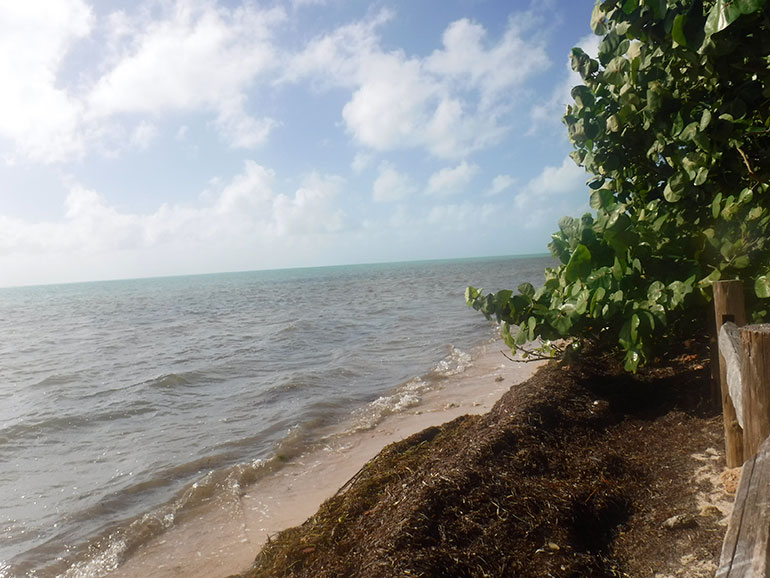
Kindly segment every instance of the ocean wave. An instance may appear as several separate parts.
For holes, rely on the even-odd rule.
[[[36,420],[30,419],[0,428],[0,448],[8,444],[32,438],[38,438],[52,444],[58,442],[58,438],[53,437],[52,434],[72,431],[84,428],[94,427],[103,422],[112,422],[117,420],[131,418],[157,410],[148,402],[133,402],[131,407],[124,407],[120,409],[85,415],[51,416]]]
[[[450,354],[446,357],[437,363],[433,370],[434,373],[444,377],[448,377],[462,373],[472,366],[472,355],[455,347],[450,344]]]
[[[72,374],[57,374],[49,375],[36,383],[32,384],[30,387],[34,389],[48,388],[48,387],[64,385],[75,383],[79,380],[80,376],[74,373]]]
[[[378,425],[386,416],[403,411],[419,404],[421,400],[421,394],[430,388],[430,384],[418,376],[403,384],[391,394],[379,397],[362,408],[353,411],[353,425],[348,431],[352,433],[372,429]]]
[[[274,458],[268,460],[256,459],[250,462],[239,463],[225,468],[211,470],[176,494],[172,500],[140,516],[115,525],[93,541],[71,550],[71,556],[60,558],[59,562],[42,570],[41,575],[55,575],[59,578],[97,578],[115,570],[137,549],[168,530],[194,512],[195,508],[208,503],[218,497],[235,499],[239,496],[242,487],[252,484],[271,471],[281,466],[281,460]],[[148,484],[139,484],[132,489],[137,492],[148,489]],[[191,469],[202,463],[198,461],[189,465]],[[5,578],[1,573],[0,578]]]
[[[362,408],[354,411],[353,427],[348,431],[352,432],[371,429],[377,426],[386,416],[404,411],[419,405],[425,392],[435,388],[438,382],[466,371],[473,363],[472,355],[460,349],[450,345],[450,353],[438,362],[434,366],[427,374],[415,377],[401,384],[390,393],[379,397]]]

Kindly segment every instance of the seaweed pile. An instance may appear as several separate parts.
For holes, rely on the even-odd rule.
[[[487,415],[464,416],[438,427],[433,427],[385,448],[301,526],[290,528],[271,538],[243,578],[282,577],[482,577],[486,576],[551,577],[619,577],[674,573],[685,555],[707,568],[718,558],[723,531],[717,511],[698,512],[694,496],[698,488],[692,477],[697,465],[692,456],[709,448],[721,448],[721,420],[708,400],[708,362],[704,355],[685,354],[631,376],[602,358],[589,358],[571,366],[550,365],[505,394]],[[673,529],[663,526],[664,520],[683,512],[689,522]]]

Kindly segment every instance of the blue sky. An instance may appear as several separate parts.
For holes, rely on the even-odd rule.
[[[33,2],[4,2],[0,13],[0,286],[304,266],[544,252],[560,216],[587,212],[586,174],[567,157],[571,149],[560,119],[577,78],[568,68],[569,49],[577,44],[594,53],[597,41],[588,27],[593,0],[372,0],[217,1],[211,0],[37,0]]]

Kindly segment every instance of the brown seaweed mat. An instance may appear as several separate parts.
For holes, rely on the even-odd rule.
[[[694,455],[708,451],[718,468],[723,466],[720,414],[708,403],[708,362],[703,354],[686,353],[629,377],[606,359],[591,358],[569,367],[553,364],[540,370],[532,379],[509,390],[487,415],[461,417],[439,427],[432,427],[386,448],[303,524],[272,537],[244,577],[504,577],[534,577],[705,576],[713,572],[724,531],[724,516],[715,508],[697,508],[696,493],[708,490],[694,473],[703,465]],[[680,514],[678,523],[669,528],[662,522]]]

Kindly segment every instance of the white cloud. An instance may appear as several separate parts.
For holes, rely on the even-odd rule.
[[[265,143],[271,131],[280,124],[272,118],[257,119],[245,113],[241,109],[221,110],[215,123],[221,135],[231,148],[249,149]]]
[[[343,181],[340,177],[324,177],[315,173],[309,176],[293,196],[279,195],[275,198],[273,205],[274,213],[274,230],[276,235],[305,235],[315,233],[333,233],[342,229],[344,217],[343,212],[334,208],[332,202],[338,191]]]
[[[551,166],[546,166],[539,175],[529,181],[525,188],[526,192],[534,195],[541,199],[552,196],[571,192],[578,188],[585,190],[585,183],[587,179],[587,175],[584,169],[575,164],[573,160],[567,156],[564,159],[561,165],[557,167]]]
[[[320,239],[343,228],[345,215],[333,205],[342,181],[339,177],[310,174],[293,193],[277,191],[275,172],[252,161],[246,161],[242,172],[223,185],[218,185],[202,194],[200,204],[163,204],[149,214],[122,212],[110,204],[105,196],[80,185],[72,185],[66,199],[63,217],[56,221],[32,222],[0,215],[0,264],[29,256],[30,262],[49,264],[64,256],[75,270],[79,261],[95,263],[103,268],[108,261],[120,260],[127,254],[143,254],[153,263],[157,255],[195,255],[202,251],[225,255],[230,250],[236,250],[247,258],[264,250],[294,243],[305,243],[310,247]],[[212,270],[222,269],[215,260],[206,265]],[[89,274],[103,277],[103,271],[96,271]],[[252,267],[259,265],[255,258],[250,263]]]
[[[503,119],[516,99],[516,90],[525,80],[547,67],[549,63],[544,45],[524,36],[525,26],[518,26],[511,20],[502,38],[495,42],[487,42],[484,28],[467,20],[460,20],[450,25],[444,34],[443,47],[426,58],[410,57],[402,51],[385,51],[380,42],[377,29],[395,16],[385,11],[371,21],[352,24],[315,39],[288,64],[284,79],[291,81],[309,78],[317,82],[320,88],[343,87],[353,92],[341,112],[346,126],[355,141],[375,150],[423,148],[440,158],[459,158],[498,142],[509,127]]]
[[[484,27],[467,19],[461,19],[449,25],[443,36],[443,49],[435,51],[426,61],[426,69],[436,74],[460,83],[461,87],[471,86],[480,91],[482,108],[493,106],[501,92],[524,82],[528,77],[549,67],[550,62],[542,46],[522,36],[524,26],[518,26],[513,18],[500,41],[487,49],[484,45],[486,31]]]
[[[587,204],[586,183],[588,176],[584,169],[576,165],[571,158],[567,155],[560,166],[547,166],[535,177],[528,181],[516,195],[513,204],[517,214],[526,228],[531,229],[543,226],[551,221],[555,227],[560,216],[582,213],[588,209]]]
[[[373,199],[378,202],[385,202],[396,201],[402,199],[416,191],[415,187],[408,175],[401,173],[388,163],[382,163],[379,168],[379,175],[375,181],[373,187]]]
[[[158,135],[158,128],[153,124],[143,120],[133,131],[131,137],[131,141],[133,145],[142,150],[147,149],[152,142]]]
[[[156,115],[169,111],[181,112],[201,110],[217,112],[217,124],[223,136],[233,147],[251,147],[264,141],[274,124],[270,118],[254,119],[243,110],[247,92],[257,78],[275,66],[277,59],[271,36],[274,26],[286,19],[283,9],[259,10],[250,5],[229,10],[204,2],[187,2],[177,1],[163,19],[147,21],[141,18],[132,23],[118,18],[120,32],[112,36],[126,38],[122,51],[110,70],[96,82],[88,96],[90,118],[111,117],[125,112]]]
[[[391,150],[406,145],[416,145],[425,133],[421,130],[430,123],[432,117],[431,102],[439,96],[440,86],[422,75],[420,64],[418,60],[406,60],[403,56],[394,54],[378,54],[369,56],[365,73],[366,77],[343,109],[342,115],[349,130],[359,142],[377,150]]]
[[[561,119],[565,112],[565,107],[573,102],[571,91],[573,87],[583,84],[582,79],[578,73],[572,70],[569,56],[566,61],[565,71],[561,81],[554,89],[550,98],[544,103],[536,105],[532,108],[532,131],[542,124],[549,124],[555,127],[561,127]],[[597,58],[599,45],[601,37],[591,34],[582,38],[576,45],[593,58]]]
[[[12,141],[21,155],[38,161],[51,162],[82,154],[84,147],[83,136],[78,129],[83,107],[70,92],[57,84],[57,76],[60,65],[74,43],[90,34],[94,19],[90,8],[80,0],[41,0],[34,2],[3,2],[0,6],[0,106],[0,135]]]
[[[459,231],[473,230],[488,224],[500,213],[500,208],[492,204],[479,205],[471,203],[463,203],[438,206],[433,207],[428,214],[426,221],[429,226],[438,230]]]
[[[510,189],[517,181],[516,177],[506,174],[502,174],[495,177],[486,193],[487,196],[495,196],[506,190]]]
[[[430,194],[441,196],[445,196],[455,194],[463,191],[469,184],[473,178],[479,171],[479,167],[474,164],[469,164],[464,161],[455,167],[448,167],[440,170],[429,177],[427,191]]]
[[[286,64],[282,77],[282,81],[295,82],[308,78],[318,83],[320,89],[343,86],[349,88],[354,87],[360,83],[359,78],[361,68],[367,55],[381,53],[377,29],[394,18],[394,13],[386,9],[382,9],[372,18],[366,21],[356,22],[342,26],[327,34],[312,39],[303,50],[293,55]]]
[[[207,0],[179,0],[157,3],[157,10],[141,9],[131,15],[119,10],[97,22],[89,6],[81,0],[40,1],[23,3],[4,3],[0,8],[0,133],[14,146],[14,155],[48,163],[65,161],[82,156],[92,145],[112,156],[127,143],[146,147],[151,141],[145,128],[136,133],[122,124],[136,125],[138,116],[146,128],[162,114],[200,112],[213,115],[213,124],[223,140],[233,148],[251,148],[263,143],[278,123],[271,118],[252,114],[247,108],[257,80],[276,68],[280,60],[272,35],[277,25],[287,19],[283,8],[261,9],[251,4],[229,9]],[[99,53],[77,77],[63,75],[65,58],[80,40],[98,32]]]
[[[369,167],[373,160],[373,155],[367,153],[359,152],[355,155],[351,165],[351,167],[354,172],[358,174],[362,173],[365,169]]]

